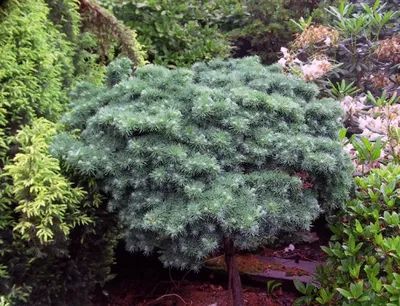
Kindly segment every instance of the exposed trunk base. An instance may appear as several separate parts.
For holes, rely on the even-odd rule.
[[[229,306],[233,300],[233,306],[244,306],[244,302],[243,291],[240,277],[236,261],[234,244],[232,239],[224,239],[225,262],[229,273],[229,278],[228,301]]]

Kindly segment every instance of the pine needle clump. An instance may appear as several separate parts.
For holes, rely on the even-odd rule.
[[[338,103],[330,99],[317,99],[317,87],[294,77],[282,74],[277,66],[264,67],[256,56],[229,61],[215,60],[208,63],[197,63],[190,69],[169,70],[162,67],[150,65],[138,68],[133,75],[130,62],[126,59],[117,60],[108,67],[106,85],[97,89],[89,84],[82,84],[76,93],[71,112],[64,117],[63,122],[71,132],[59,134],[52,143],[52,154],[62,159],[83,174],[96,176],[110,197],[109,209],[118,211],[128,250],[149,253],[157,249],[165,266],[196,269],[207,256],[219,249],[224,239],[232,239],[238,249],[250,249],[258,246],[263,239],[298,230],[309,229],[311,222],[323,212],[340,206],[345,203],[351,184],[351,161],[342,148],[338,135],[341,125],[338,120],[341,110]],[[73,136],[77,129],[82,132],[79,141]]]

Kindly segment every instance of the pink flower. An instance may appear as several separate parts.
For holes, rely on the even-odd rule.
[[[324,42],[327,46],[330,46],[332,43],[332,41],[328,35]]]
[[[282,58],[277,62],[283,67],[287,66],[286,65],[287,60],[285,58]]]
[[[358,119],[359,123],[359,128],[364,130],[368,124],[368,121],[363,118],[360,118]]]
[[[287,48],[283,47],[281,47],[280,51],[282,52],[283,56],[285,59],[290,57],[289,50]]]
[[[304,65],[301,67],[303,75],[305,79],[310,80],[314,79],[313,75],[316,73],[316,67],[312,65]]]
[[[329,71],[331,67],[331,64],[326,60],[320,60],[314,59],[311,64],[303,65],[302,68],[301,67],[304,79],[309,80],[313,80],[319,78]]]

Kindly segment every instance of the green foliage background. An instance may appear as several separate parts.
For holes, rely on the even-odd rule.
[[[242,5],[236,0],[195,0],[140,0],[128,1],[102,0],[101,3],[112,11],[129,26],[137,31],[139,42],[146,47],[150,62],[161,65],[168,66],[168,65],[181,67],[190,65],[197,61],[209,60],[215,57],[225,57],[229,56],[231,48],[226,35],[227,28],[234,25],[236,16],[243,11]]]
[[[286,46],[293,40],[296,30],[290,19],[297,20],[301,17],[313,16],[314,21],[323,22],[328,19],[324,8],[339,2],[335,0],[303,0],[299,1],[291,0],[246,0],[242,1],[232,0],[197,1],[171,0],[136,0],[132,1],[116,0],[100,0],[102,5],[112,11],[129,26],[138,31],[140,41],[147,49],[150,62],[166,66],[188,66],[197,61],[208,60],[214,57],[226,57],[230,55],[237,57],[257,55],[261,58],[263,63],[270,64],[277,61],[281,47]]]

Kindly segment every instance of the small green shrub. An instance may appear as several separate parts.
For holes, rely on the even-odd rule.
[[[333,97],[339,100],[341,100],[346,96],[354,96],[359,90],[355,85],[354,87],[354,82],[349,83],[348,85],[344,79],[340,82],[336,82],[336,84],[334,84],[330,81],[331,88],[330,93]]]
[[[344,205],[351,182],[351,162],[338,139],[338,132],[341,126],[337,119],[341,112],[338,104],[330,99],[317,100],[317,86],[283,74],[278,66],[264,67],[257,57],[228,61],[218,60],[195,64],[192,69],[169,70],[163,67],[151,65],[139,68],[131,76],[130,62],[126,60],[115,61],[108,68],[106,86],[97,89],[87,84],[79,90],[71,111],[63,119],[69,131],[82,130],[81,139],[77,140],[69,133],[63,133],[55,138],[51,152],[82,174],[94,176],[102,182],[103,190],[110,196],[109,209],[118,211],[128,250],[149,253],[158,249],[164,266],[198,269],[205,258],[224,246],[227,253],[228,243],[244,250],[258,247],[266,237],[273,237],[300,229],[308,229],[311,223],[320,213]]]
[[[214,1],[204,0],[200,1],[186,0],[154,0],[150,1],[136,0],[123,3],[113,0],[100,2],[104,5],[112,9],[117,16],[138,33],[138,39],[148,53],[150,62],[161,65],[184,66],[190,65],[197,61],[208,60],[214,57],[227,57],[231,48],[225,36],[219,28],[222,25],[226,24],[241,6],[237,0],[218,0]]]
[[[322,287],[329,298],[326,304],[331,305],[355,306],[386,305],[394,306],[400,303],[400,204],[398,193],[400,186],[400,166],[392,164],[381,169],[374,169],[368,176],[355,179],[357,187],[356,196],[354,200],[348,202],[346,209],[339,217],[337,224],[331,227],[334,234],[328,247],[322,247],[328,255],[326,267],[320,271],[319,277]],[[321,299],[322,295],[315,290],[317,298]]]

